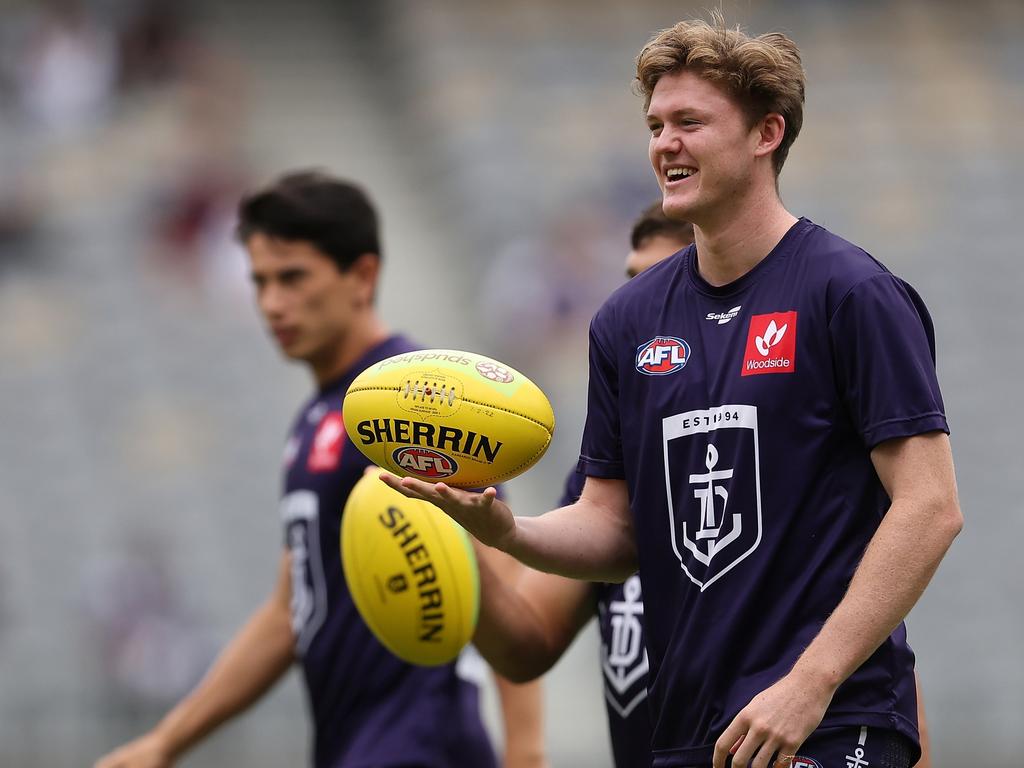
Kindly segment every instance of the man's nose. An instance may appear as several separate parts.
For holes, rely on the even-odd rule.
[[[284,306],[284,293],[279,286],[273,283],[268,283],[261,287],[258,296],[258,305],[262,313],[268,317],[274,317],[279,315],[283,312]]]
[[[679,133],[670,127],[666,126],[654,140],[654,152],[657,154],[675,154],[679,152],[681,148],[681,141]]]

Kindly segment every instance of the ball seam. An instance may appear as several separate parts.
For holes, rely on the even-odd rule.
[[[551,435],[553,435],[553,424],[551,427],[527,414],[515,410],[492,404],[464,397],[458,398],[464,402],[489,408],[511,414],[525,419],[541,427]],[[363,385],[357,388],[350,388],[346,394],[353,392],[370,391],[401,392],[400,387],[391,387],[369,386]]]

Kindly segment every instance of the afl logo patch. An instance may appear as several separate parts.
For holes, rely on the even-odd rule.
[[[406,446],[395,450],[392,455],[393,462],[404,470],[419,476],[431,479],[439,479],[452,476],[458,471],[458,466],[454,459],[440,452],[426,448]]]
[[[793,768],[822,768],[821,763],[814,759],[809,757],[800,756],[796,756],[791,764]]]
[[[689,360],[690,354],[690,348],[686,341],[680,338],[665,336],[658,336],[639,346],[636,355],[636,369],[645,375],[658,376],[671,374],[683,368]]]

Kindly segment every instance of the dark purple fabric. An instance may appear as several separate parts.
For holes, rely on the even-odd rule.
[[[318,768],[381,768],[411,764],[431,768],[495,768],[495,758],[478,713],[476,686],[457,677],[454,664],[431,668],[409,665],[392,655],[377,641],[358,614],[343,577],[339,543],[342,512],[348,495],[370,462],[342,435],[338,443],[331,442],[338,428],[344,395],[353,378],[373,362],[418,348],[402,337],[392,337],[372,350],[341,379],[322,389],[298,414],[286,449],[284,491],[280,509],[285,528],[285,544],[292,551],[292,616],[314,723],[314,765]]]
[[[613,294],[592,321],[589,405],[579,469],[588,475],[626,480],[633,511],[645,597],[654,755],[662,766],[685,766],[709,761],[715,740],[750,699],[784,675],[836,606],[890,503],[871,464],[869,449],[883,440],[948,429],[934,369],[934,341],[930,317],[916,292],[862,250],[802,218],[755,268],[728,286],[712,287],[698,275],[694,246],[639,275]],[[895,729],[917,743],[912,653],[902,624],[837,691],[822,726],[853,725]]]

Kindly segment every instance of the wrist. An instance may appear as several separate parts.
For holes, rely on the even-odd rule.
[[[506,749],[503,764],[507,768],[544,768],[548,765],[545,754],[543,749],[539,747],[535,748],[520,748],[513,747]]]
[[[522,538],[521,534],[522,530],[519,519],[513,515],[511,525],[494,544],[495,548],[509,555],[518,560],[522,552]]]
[[[160,753],[166,760],[171,761],[178,759],[187,748],[189,742],[177,732],[175,722],[164,720],[151,730],[148,736],[154,749]]]
[[[791,669],[790,676],[797,678],[805,689],[816,692],[824,697],[831,698],[841,683],[845,680],[846,676],[833,659],[819,659],[806,652]]]

